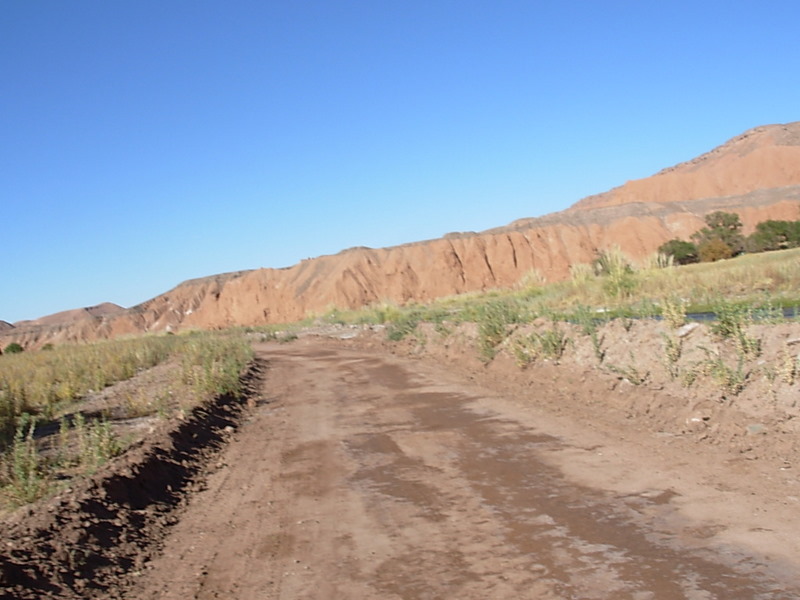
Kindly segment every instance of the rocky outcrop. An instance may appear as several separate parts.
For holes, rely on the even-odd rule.
[[[580,202],[568,210],[539,218],[519,220],[509,225],[479,233],[450,234],[442,238],[381,249],[355,248],[333,255],[309,259],[288,268],[234,272],[188,281],[153,299],[125,311],[84,311],[70,320],[50,317],[22,324],[0,334],[0,339],[13,339],[27,346],[110,337],[143,332],[265,324],[293,321],[334,308],[348,309],[386,301],[400,303],[423,301],[466,292],[511,287],[534,271],[549,282],[567,278],[571,264],[591,262],[598,250],[618,246],[633,259],[643,259],[669,238],[687,238],[703,225],[703,216],[717,209],[739,213],[748,234],[757,222],[769,219],[800,219],[800,123],[755,129],[696,159]]]

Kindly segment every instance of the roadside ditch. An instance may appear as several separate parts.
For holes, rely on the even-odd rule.
[[[147,559],[157,552],[166,528],[178,520],[178,514],[192,491],[202,488],[205,477],[214,467],[214,460],[243,419],[249,406],[258,402],[259,384],[268,366],[256,360],[243,375],[245,392],[242,397],[220,396],[188,412],[183,419],[175,418],[163,429],[139,442],[87,479],[79,480],[50,499],[19,510],[6,519],[0,556],[0,596],[23,599],[60,598],[114,598],[112,590],[124,589],[125,582],[136,576]]]

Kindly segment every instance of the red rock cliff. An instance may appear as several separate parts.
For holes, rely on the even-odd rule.
[[[593,260],[597,250],[617,246],[635,260],[651,254],[666,240],[677,237],[687,238],[703,225],[703,215],[715,210],[738,212],[748,233],[762,219],[800,219],[800,123],[755,128],[694,160],[579,202],[567,211],[535,219],[524,219],[507,226],[475,234],[451,234],[443,238],[380,249],[358,248],[307,260],[287,269],[265,269],[225,274],[184,282],[172,290],[127,311],[69,311],[70,320],[40,319],[0,332],[3,345],[12,339],[30,347],[51,342],[78,341],[140,332],[262,324],[291,321],[334,308],[355,308],[377,302],[427,301],[439,297],[473,291],[512,286],[534,269],[549,282],[567,277],[570,265]]]

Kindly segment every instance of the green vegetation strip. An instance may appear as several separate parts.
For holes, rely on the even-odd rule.
[[[229,332],[155,336],[92,344],[63,346],[36,352],[7,353],[0,357],[0,449],[0,491],[8,505],[22,505],[45,495],[52,489],[55,479],[90,473],[124,449],[124,442],[118,438],[107,415],[89,420],[80,411],[80,402],[84,396],[137,374],[167,360],[176,361],[172,371],[175,388],[180,387],[198,405],[212,398],[227,395],[237,397],[242,394],[241,374],[253,357],[252,345],[243,335]],[[42,422],[57,423],[59,434],[47,436],[47,440],[37,439],[37,426]]]

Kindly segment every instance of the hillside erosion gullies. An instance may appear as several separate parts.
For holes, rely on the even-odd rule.
[[[68,312],[0,329],[0,347],[15,341],[30,349],[45,344],[82,341],[148,332],[178,331],[182,329],[256,325],[293,321],[334,308],[348,309],[385,301],[400,303],[428,300],[461,293],[513,286],[534,270],[549,282],[567,278],[572,264],[591,262],[598,251],[617,246],[634,260],[642,260],[670,238],[687,238],[704,225],[703,216],[718,209],[738,213],[748,234],[758,222],[770,219],[793,220],[800,219],[800,123],[757,128],[700,157],[646,179],[633,182],[602,195],[585,199],[566,211],[537,218],[519,220],[507,226],[476,233],[452,233],[438,239],[380,249],[358,248],[303,261],[289,268],[240,271],[188,281],[159,296],[125,311],[111,304]],[[766,174],[760,168],[773,162],[778,165]],[[683,187],[668,182],[674,174]],[[714,193],[708,197],[691,198],[701,193]]]

